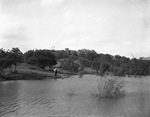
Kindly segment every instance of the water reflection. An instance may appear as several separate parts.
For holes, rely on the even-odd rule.
[[[89,116],[112,117],[150,117],[150,104],[149,79],[146,78],[142,80],[142,79],[135,80],[133,79],[126,79],[126,85],[127,95],[120,98],[114,99],[99,99],[96,97],[91,95],[93,88],[95,91],[97,87],[97,81],[99,77],[87,75],[82,78],[78,78],[78,76],[73,76],[69,78],[64,79],[36,81],[18,81],[0,82],[0,117],[36,117],[43,116],[41,117],[56,116],[63,116],[61,115],[68,116]]]
[[[14,81],[10,81],[8,82],[1,82],[0,85],[0,116],[11,113],[17,112],[17,111],[20,107],[19,108],[18,101],[19,101],[18,98],[18,94],[19,94],[17,89],[19,88],[19,83],[18,83]]]
[[[124,96],[120,98],[114,99],[98,99],[97,102],[97,111],[93,114],[96,115],[101,115],[105,117],[119,117],[117,116],[122,117],[149,117],[150,105],[148,92],[146,93],[142,93],[142,95],[140,94],[131,94]]]

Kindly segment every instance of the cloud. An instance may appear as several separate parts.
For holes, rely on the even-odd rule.
[[[20,26],[21,27],[15,27],[14,29],[10,29],[4,32],[6,33],[3,33],[2,38],[4,38],[6,40],[10,40],[8,41],[12,40],[21,41],[27,40],[25,33],[25,29],[24,28]]]
[[[4,11],[4,6],[0,1],[0,36],[7,32],[7,30],[12,29],[12,30],[17,27],[21,25],[21,21],[20,17],[15,15],[9,14],[5,12]]]
[[[41,4],[44,6],[48,6],[55,7],[59,6],[62,2],[63,3],[64,0],[41,0]]]
[[[30,3],[38,0],[1,0],[0,2],[4,5],[16,5],[21,4]]]
[[[129,52],[142,53],[150,48],[149,44],[150,30],[150,25],[149,7],[148,0],[0,0],[0,42],[3,46],[8,47],[19,45],[22,48],[30,49],[41,48],[47,48],[55,45],[57,49],[62,49],[68,47],[73,49],[86,48],[90,49],[94,49],[99,52],[114,54],[128,55]]]
[[[21,23],[20,18],[19,17],[15,17],[4,13],[1,13],[0,18],[0,39],[8,37],[11,37],[7,35],[18,35],[21,30],[20,31],[21,27],[20,29]]]
[[[4,12],[4,8],[2,7],[4,7],[2,3],[0,3],[0,15],[1,13],[0,18],[0,47],[4,47],[5,49],[9,49],[13,47],[21,47],[25,46],[28,40],[27,36],[26,35],[26,31],[24,27],[23,26],[23,22],[24,20],[19,16],[12,14]]]

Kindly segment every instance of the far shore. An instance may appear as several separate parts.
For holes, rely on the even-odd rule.
[[[51,79],[56,79],[68,77],[68,75],[77,75],[77,73],[72,73],[65,71],[60,70],[58,73],[57,77],[55,78],[54,73],[51,69],[51,71],[44,69],[38,68],[38,67],[27,64],[23,64],[25,63],[22,64],[17,67],[17,73],[10,73],[10,72],[6,74],[1,78],[0,77],[0,81],[18,80],[38,80]],[[8,69],[7,71],[9,71]]]
[[[9,72],[2,77],[1,76],[0,81],[4,81],[17,80],[37,80],[52,79],[58,79],[63,78],[61,79],[69,77],[71,75],[80,75],[76,72],[69,72],[62,69],[59,69],[59,71],[57,77],[55,78],[54,74],[53,69],[50,70],[46,69],[42,69],[38,67],[24,63],[20,64],[17,68],[17,73],[11,73]],[[94,73],[96,76],[96,71],[89,68],[85,68],[87,69],[84,69],[84,74],[89,74],[93,75]],[[131,76],[132,78],[134,77],[132,76]],[[126,77],[128,76],[123,76]],[[9,71],[8,69],[7,71]],[[123,77],[122,75],[121,77]]]

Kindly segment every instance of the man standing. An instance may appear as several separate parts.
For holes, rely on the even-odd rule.
[[[57,66],[54,70],[55,74],[55,79],[57,77],[57,73],[58,71]]]

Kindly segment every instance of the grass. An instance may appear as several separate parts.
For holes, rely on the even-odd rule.
[[[5,70],[6,75],[5,76],[4,78],[0,78],[0,81],[11,80],[31,80],[29,79],[40,80],[50,78],[54,78],[55,76],[54,77],[54,72],[49,71],[44,69],[39,68],[35,66],[30,65],[25,63],[23,63],[18,66],[17,67],[17,73],[10,73],[10,72],[9,70]],[[58,78],[62,78],[63,74],[61,74],[59,73],[57,77]]]
[[[115,98],[121,96],[125,94],[125,83],[123,79],[116,77],[103,77],[101,78],[100,78],[97,88],[98,88],[98,92],[97,96],[100,98]]]

